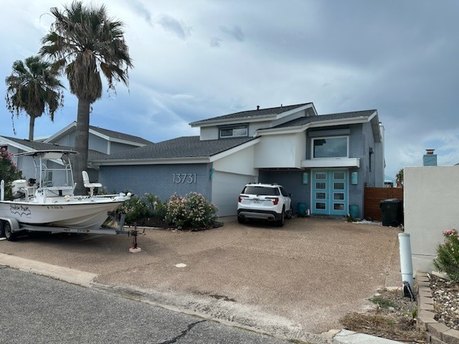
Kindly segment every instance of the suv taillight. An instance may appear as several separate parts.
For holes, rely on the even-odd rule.
[[[267,199],[270,199],[272,201],[273,205],[277,205],[279,202],[279,198],[277,197],[267,197]]]
[[[242,199],[247,198],[247,196],[239,195],[238,200],[239,203],[243,202],[242,201]]]

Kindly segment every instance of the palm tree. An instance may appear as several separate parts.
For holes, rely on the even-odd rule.
[[[75,148],[78,153],[75,160],[74,174],[77,185],[76,192],[81,194],[85,192],[81,172],[86,169],[88,156],[89,118],[91,104],[102,96],[102,83],[100,71],[106,77],[109,89],[114,89],[114,81],[121,81],[127,85],[128,81],[128,68],[133,67],[125,41],[121,22],[112,20],[107,17],[105,6],[98,8],[86,7],[79,1],[75,1],[69,6],[65,6],[63,11],[51,7],[51,13],[55,19],[48,34],[42,40],[43,46],[40,51],[41,55],[48,57],[57,65],[64,69],[69,82],[71,92],[77,96],[78,102]]]
[[[404,168],[400,169],[396,175],[396,186],[399,187],[403,187],[404,181]]]
[[[13,114],[19,115],[21,111],[25,111],[29,116],[29,140],[33,142],[34,134],[35,119],[41,116],[45,111],[49,113],[52,121],[54,120],[54,115],[57,109],[62,105],[63,97],[61,89],[62,86],[58,78],[60,72],[49,63],[44,61],[38,56],[34,56],[27,58],[24,62],[20,60],[14,62],[12,68],[12,74],[5,79],[7,87],[6,102],[8,110]]]

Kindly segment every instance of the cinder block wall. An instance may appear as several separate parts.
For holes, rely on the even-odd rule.
[[[410,167],[404,169],[404,202],[405,232],[410,233],[414,271],[433,271],[433,260],[436,255],[437,246],[443,242],[443,230],[454,228],[459,230],[459,166],[429,166],[427,167]]]

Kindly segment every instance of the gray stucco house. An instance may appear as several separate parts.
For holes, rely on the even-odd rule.
[[[244,111],[210,118],[190,123],[192,127],[200,128],[200,136],[181,137],[137,148],[115,152],[92,160],[93,166],[99,169],[99,181],[110,191],[128,190],[137,194],[152,193],[166,201],[174,192],[181,195],[194,191],[201,193],[218,207],[220,216],[236,215],[237,196],[247,182],[280,183],[291,193],[294,209],[298,203],[305,204],[312,214],[329,215],[348,215],[350,205],[356,206],[362,214],[364,186],[384,186],[384,151],[383,128],[379,120],[377,110],[369,110],[341,113],[318,115],[312,102],[293,105]]]
[[[153,144],[153,143],[140,137],[106,129],[94,126],[90,126],[89,133],[88,171],[91,181],[97,181],[98,177],[98,172],[91,162],[94,160],[99,160],[104,158],[112,153],[131,149]],[[38,150],[57,149],[55,148],[66,149],[73,149],[74,145],[76,129],[76,122],[73,122],[47,139],[32,141],[5,136],[0,136],[0,145],[7,145],[8,151],[14,154]],[[21,170],[24,177],[32,179],[35,175],[35,169],[31,158],[18,156],[14,158],[17,168]]]

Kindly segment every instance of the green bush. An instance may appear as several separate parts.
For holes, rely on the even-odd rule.
[[[121,211],[125,213],[126,215],[125,223],[131,225],[135,223],[139,224],[143,222],[148,218],[156,217],[164,219],[165,215],[165,206],[160,200],[157,196],[146,193],[143,197],[133,196],[127,201],[123,205]]]
[[[191,229],[202,229],[214,226],[216,219],[216,208],[206,200],[204,196],[198,193],[193,192],[188,194],[184,197],[176,195],[171,196],[169,200],[164,203],[156,196],[148,193],[141,197],[133,196],[126,202],[120,210],[126,214],[125,222],[129,225],[137,224],[138,225],[171,226],[180,229],[188,228]]]
[[[439,245],[437,249],[437,256],[434,260],[434,265],[440,272],[445,272],[452,281],[459,282],[459,237],[457,232],[454,228],[443,232],[443,234],[445,237],[445,242]]]
[[[204,196],[195,192],[193,192],[188,194],[184,197],[176,195],[171,196],[166,205],[166,214],[165,219],[167,223],[179,229],[187,228],[196,229],[210,228],[214,225],[216,218],[216,207],[209,203]]]
[[[4,183],[5,199],[12,199],[12,193],[11,191],[12,181],[19,179],[22,179],[22,174],[17,168],[12,160],[12,154],[7,151],[6,146],[2,146],[0,149],[0,181],[4,179]]]

